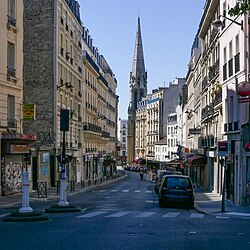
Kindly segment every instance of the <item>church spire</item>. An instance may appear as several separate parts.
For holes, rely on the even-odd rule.
[[[145,70],[144,60],[143,51],[142,41],[140,23],[140,19],[138,16],[138,23],[136,37],[136,42],[134,52],[133,64],[132,69],[132,75],[136,78],[138,77],[138,73],[140,75],[144,74]]]

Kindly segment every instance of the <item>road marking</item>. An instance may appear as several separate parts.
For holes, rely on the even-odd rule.
[[[196,232],[194,231],[190,231],[189,234],[196,234]]]
[[[111,190],[111,192],[117,192],[119,190]]]
[[[122,192],[129,192],[129,190],[122,190]]]
[[[190,218],[204,218],[204,214],[194,213],[193,212],[190,216]]]
[[[232,215],[241,216],[246,216],[246,217],[250,216],[250,213],[246,213],[234,212],[228,212],[224,214],[228,215]]]
[[[148,217],[156,213],[157,212],[142,212],[142,213],[134,217],[144,217],[142,218]]]
[[[223,216],[216,216],[217,219],[229,219],[229,217]]]
[[[101,211],[97,211],[99,212],[92,212],[82,215],[75,217],[78,218],[89,218],[102,214],[107,212]]]
[[[144,191],[147,193],[152,193],[152,191],[146,190],[148,191]]]
[[[99,192],[106,192],[106,190],[99,190]]]
[[[146,200],[146,203],[153,203],[155,201],[151,200]]]
[[[176,217],[181,213],[171,212],[166,213],[168,214],[163,215],[163,217],[172,218]]]
[[[6,213],[8,214],[1,214],[0,217],[4,217],[10,214],[11,213]]]
[[[139,190],[135,190],[134,192],[138,193],[142,191]]]
[[[111,217],[115,218],[124,216],[132,212],[119,212],[112,214],[105,217]]]

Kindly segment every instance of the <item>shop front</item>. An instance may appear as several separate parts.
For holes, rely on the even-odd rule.
[[[32,135],[17,134],[11,133],[13,134],[2,134],[1,137],[1,195],[9,195],[21,192],[22,187],[21,184],[21,175],[25,167],[27,171],[31,172],[30,161],[30,144],[36,140],[36,136]],[[30,183],[31,181],[31,175],[30,178]]]
[[[187,173],[193,181],[194,185],[203,188],[207,188],[208,183],[208,179],[206,171],[207,158],[203,156],[191,156],[193,157],[189,157],[187,161]]]

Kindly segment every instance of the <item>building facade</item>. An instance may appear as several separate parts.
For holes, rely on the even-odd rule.
[[[67,165],[67,174],[68,180],[75,182],[92,180],[103,177],[103,175],[112,174],[112,166],[104,163],[106,156],[115,157],[117,140],[117,113],[118,97],[116,93],[117,83],[111,68],[95,46],[87,28],[83,26],[80,16],[80,7],[78,1],[64,0],[53,1],[44,1],[41,7],[37,1],[24,1],[25,11],[24,24],[25,28],[24,57],[24,77],[25,81],[24,90],[25,103],[36,104],[36,120],[25,122],[24,126],[25,130],[39,135],[39,141],[34,145],[35,151],[32,156],[34,161],[33,168],[34,181],[47,181],[49,186],[54,186],[59,177],[58,170],[58,156],[62,155],[63,139],[62,125],[66,122],[62,119],[62,110],[68,110],[69,114],[66,120],[70,120],[65,139],[66,155],[73,159]],[[49,154],[49,163],[43,164],[43,154]],[[34,9],[40,9],[38,14]]]

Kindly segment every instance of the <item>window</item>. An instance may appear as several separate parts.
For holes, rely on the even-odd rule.
[[[234,59],[235,63],[234,61],[235,65],[235,73],[239,71],[240,69],[240,56],[239,41],[239,36],[238,34],[235,38],[235,53],[236,51]]]
[[[15,0],[8,0],[8,16],[14,19],[15,19]]]
[[[15,120],[15,96],[9,95],[8,94],[7,101],[7,125],[9,128],[13,128],[16,127]]]
[[[7,73],[8,77],[15,77],[16,70],[15,69],[15,45],[12,43],[8,42],[7,49]]]
[[[228,70],[228,75],[229,77],[233,75],[233,59],[232,52],[233,54],[232,47],[232,41],[230,41],[229,46],[229,55]]]

